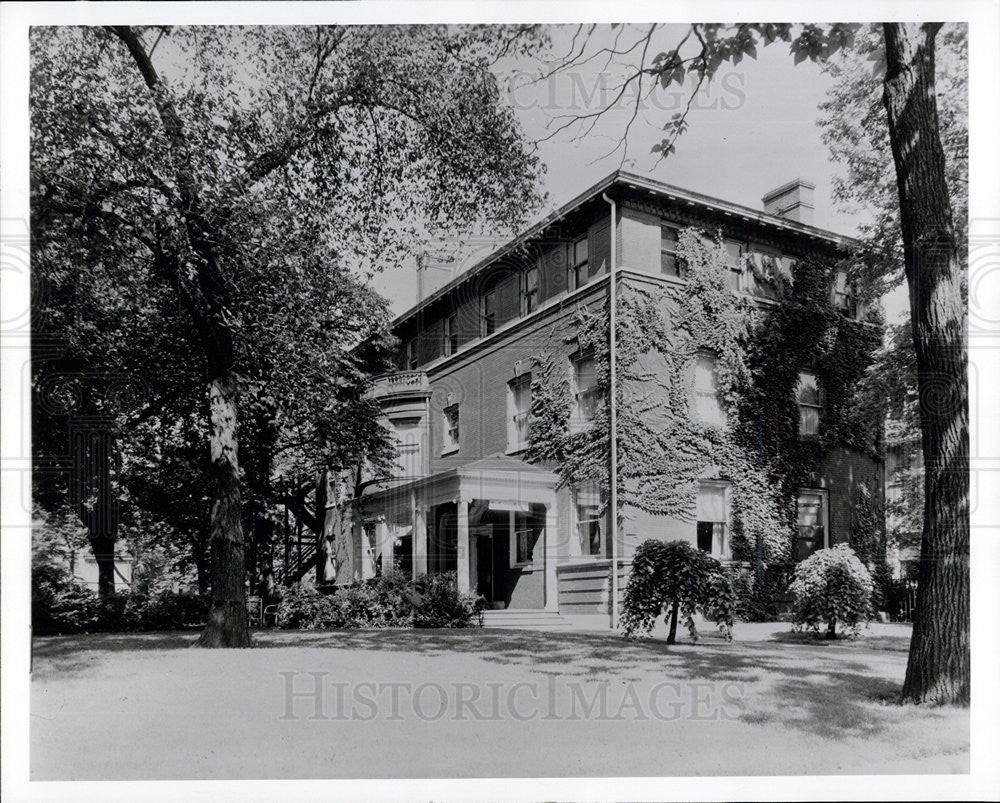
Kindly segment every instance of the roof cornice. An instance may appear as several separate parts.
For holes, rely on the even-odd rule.
[[[833,246],[846,249],[857,243],[856,239],[811,225],[769,214],[762,211],[695,192],[630,172],[619,170],[608,175],[476,263],[421,301],[395,318],[390,325],[395,328],[445,296],[466,281],[476,276],[486,267],[512,252],[541,233],[547,228],[614,187],[636,190],[644,190],[654,196],[661,196],[669,200],[676,200],[738,218],[817,240],[822,240]]]

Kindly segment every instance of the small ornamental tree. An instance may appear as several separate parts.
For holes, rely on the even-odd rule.
[[[658,616],[665,612],[664,620],[669,626],[667,644],[675,643],[678,617],[682,616],[693,641],[698,635],[693,618],[694,612],[701,612],[706,619],[714,620],[727,640],[731,640],[735,606],[735,596],[730,578],[718,561],[684,541],[663,542],[651,538],[641,544],[634,554],[631,574],[625,592],[621,621],[625,637],[648,636]]]
[[[836,638],[836,626],[838,621],[851,627],[853,635],[859,635],[860,623],[869,621],[872,614],[872,598],[873,586],[870,573],[852,549],[844,543],[831,548],[819,550],[798,565],[789,590],[794,597],[793,610],[795,630],[808,629],[818,634],[822,623],[827,623],[826,638]]]

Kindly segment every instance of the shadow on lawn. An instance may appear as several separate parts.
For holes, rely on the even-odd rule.
[[[672,681],[713,682],[744,682],[748,684],[742,720],[749,724],[772,723],[826,737],[872,737],[903,716],[903,710],[887,704],[897,699],[902,683],[888,680],[884,675],[902,674],[901,639],[892,637],[827,642],[800,635],[778,635],[770,641],[728,644],[712,638],[669,646],[658,640],[630,642],[612,634],[477,630],[256,631],[257,647],[264,649],[313,649],[399,653],[436,657],[458,654],[472,655],[491,663],[522,668],[533,673],[579,679],[620,681],[662,678]],[[45,673],[72,670],[86,653],[85,663],[102,652],[189,648],[198,635],[190,633],[158,633],[154,634],[103,634],[35,640],[35,656],[50,664]]]
[[[894,670],[877,653],[905,653],[905,639],[893,636],[879,638],[828,642],[801,635],[769,641],[728,644],[711,639],[669,646],[660,640],[628,642],[614,635],[552,632],[486,630],[480,631],[349,631],[292,635],[273,632],[264,637],[260,647],[273,648],[296,645],[351,650],[412,652],[435,657],[453,653],[474,654],[492,663],[527,667],[532,672],[578,678],[631,680],[658,674],[672,681],[744,682],[751,684],[743,720],[749,724],[769,722],[828,738],[873,737],[898,720],[903,711],[893,705],[901,691],[902,665],[898,683],[882,676]],[[877,668],[866,662],[858,650],[874,649]]]

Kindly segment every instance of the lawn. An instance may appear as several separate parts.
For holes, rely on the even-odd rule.
[[[668,647],[661,641],[630,643],[607,633],[494,631],[258,632],[258,650],[190,650],[195,634],[94,635],[35,639],[31,701],[31,775],[33,780],[541,776],[812,774],[869,773],[967,773],[969,769],[969,711],[896,706],[893,702],[902,682],[910,630],[903,625],[878,625],[857,641],[823,642],[789,633],[787,624],[738,626],[732,645],[714,637]]]

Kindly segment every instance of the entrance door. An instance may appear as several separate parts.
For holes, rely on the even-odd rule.
[[[494,602],[494,540],[492,534],[492,529],[488,526],[475,527],[476,573],[477,592],[489,602]]]

